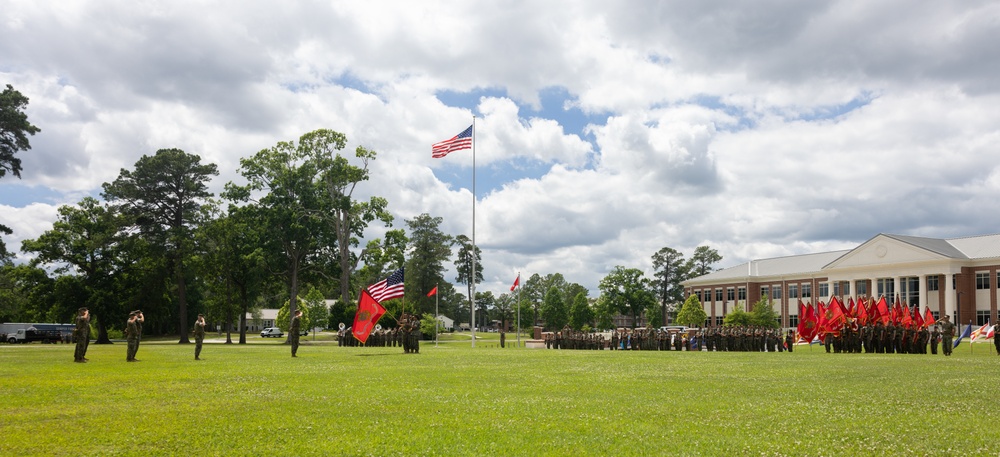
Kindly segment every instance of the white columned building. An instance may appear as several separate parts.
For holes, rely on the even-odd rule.
[[[885,234],[880,234],[852,249],[766,259],[757,259],[684,281],[683,285],[687,294],[699,297],[711,317],[714,290],[723,290],[725,306],[715,305],[716,317],[722,317],[723,309],[730,310],[739,302],[746,311],[765,294],[772,300],[785,328],[797,324],[799,299],[804,303],[827,302],[835,290],[843,300],[857,299],[863,295],[878,298],[880,279],[885,288],[892,287],[892,294],[885,297],[891,304],[898,296],[908,305],[922,312],[929,309],[937,319],[945,313],[957,322],[981,325],[987,321],[996,322],[1000,258],[1000,234],[944,239]],[[722,319],[710,320],[707,325],[716,325]],[[746,289],[746,298],[742,300],[740,289]],[[730,298],[731,289],[737,291],[736,297]],[[863,282],[867,285],[864,291],[858,286]],[[787,313],[783,312],[782,304],[787,304]]]

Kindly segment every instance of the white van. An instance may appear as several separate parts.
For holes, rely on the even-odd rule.
[[[276,337],[280,338],[284,335],[280,328],[274,327],[264,328],[260,333],[261,337]]]

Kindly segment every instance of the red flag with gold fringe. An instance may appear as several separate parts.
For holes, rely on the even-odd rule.
[[[931,308],[925,308],[924,322],[925,326],[930,326],[935,324],[936,322],[930,309]]]
[[[369,293],[367,289],[362,291],[357,312],[352,329],[352,332],[356,339],[365,343],[376,323],[385,312],[385,310]]]

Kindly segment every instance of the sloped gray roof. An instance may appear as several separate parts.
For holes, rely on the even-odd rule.
[[[968,259],[967,255],[944,239],[929,238],[912,236],[887,234],[882,235],[920,248],[932,252],[951,258],[958,259]]]
[[[853,249],[812,254],[807,254],[767,259],[755,260],[717,271],[685,281],[684,284],[716,283],[786,275],[808,275],[812,273],[819,273],[827,266],[843,256],[853,251]],[[991,258],[1000,258],[1000,234],[987,235],[948,239],[931,238],[903,235],[879,234],[952,259],[967,260]]]
[[[751,278],[768,277],[816,272],[821,272],[821,268],[850,251],[848,250],[790,256],[767,259],[755,260],[700,276],[687,281],[692,283],[713,282]]]
[[[987,235],[950,239],[947,242],[961,252],[966,258],[971,259],[994,258],[1000,257],[1000,234]]]

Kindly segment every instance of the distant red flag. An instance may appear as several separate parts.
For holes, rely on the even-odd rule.
[[[867,324],[869,320],[869,316],[868,311],[863,300],[860,298],[856,304],[856,308],[855,313],[858,320],[858,324],[863,326]]]
[[[436,286],[426,295],[429,297],[436,295],[438,287]]]
[[[832,297],[828,305],[826,313],[826,318],[827,322],[826,327],[827,331],[838,336],[846,321],[846,315],[844,306],[836,297]]]
[[[901,306],[901,315],[900,322],[903,326],[907,328],[911,326],[913,322],[912,317],[909,306]]]
[[[816,335],[819,329],[817,323],[817,319],[815,313],[811,304],[807,306],[805,305],[799,299],[800,315],[800,320],[798,328],[799,336],[809,342],[811,342]]]
[[[799,321],[797,327],[797,331],[800,336],[805,335],[806,331],[806,309],[800,298],[798,302],[798,313]]]
[[[825,332],[827,322],[826,315],[826,307],[821,300],[817,300],[815,314],[817,325],[817,330],[819,334]]]
[[[925,311],[924,322],[925,326],[930,326],[935,324],[936,322],[930,309],[931,308],[926,308]]]
[[[919,328],[923,328],[925,325],[923,317],[919,311],[919,307],[915,307],[912,317],[916,327]]]
[[[836,303],[840,309],[841,313],[842,314],[846,317],[850,317],[849,311],[841,300],[835,297],[833,297],[830,303]]]
[[[896,326],[902,324],[903,318],[904,317],[903,306],[899,299],[898,294],[893,306],[893,322]]]
[[[820,328],[818,324],[818,318],[816,312],[813,307],[812,304],[808,304],[806,308],[807,323],[806,327],[807,331],[807,341],[811,343],[812,341],[820,331]]]
[[[880,296],[875,308],[877,309],[879,318],[883,321],[883,325],[887,325],[890,320],[890,314],[887,303],[884,296]]]
[[[519,284],[519,273],[518,275],[513,283],[513,284],[510,289],[511,292],[513,292]]]
[[[365,343],[376,323],[385,312],[385,309],[371,296],[367,290],[363,290],[360,298],[357,312],[352,329],[352,332],[356,339]]]

